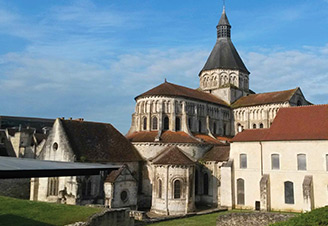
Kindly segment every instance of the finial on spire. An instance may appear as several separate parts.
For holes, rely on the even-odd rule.
[[[225,0],[223,0],[223,12],[225,12],[226,8]]]
[[[167,79],[165,77],[164,82],[167,83]]]

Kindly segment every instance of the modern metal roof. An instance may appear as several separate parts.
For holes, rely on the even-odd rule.
[[[65,176],[72,176],[93,175],[97,175],[101,173],[99,172],[106,171],[108,174],[111,171],[119,169],[121,165],[104,164],[86,163],[68,162],[50,161],[31,159],[26,159],[10,157],[0,157],[0,178],[4,179],[7,178],[21,178],[42,177]]]

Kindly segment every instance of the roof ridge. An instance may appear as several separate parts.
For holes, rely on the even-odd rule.
[[[297,88],[285,90],[275,91],[270,92],[258,93],[247,95],[249,96],[254,95],[268,94],[277,93],[291,91],[295,90],[295,92],[298,88],[299,90],[299,87],[295,87]],[[247,96],[243,96],[246,97],[247,97]]]

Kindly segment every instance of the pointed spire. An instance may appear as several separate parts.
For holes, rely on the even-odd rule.
[[[231,26],[227,17],[225,7],[225,2],[223,8],[223,9],[221,17],[217,26],[217,34],[218,38],[230,38],[231,36]]]

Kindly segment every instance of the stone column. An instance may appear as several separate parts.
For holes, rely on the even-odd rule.
[[[303,184],[303,211],[307,212],[312,210],[313,208],[313,185],[312,180],[313,180],[311,175],[308,175],[304,177]]]
[[[261,179],[260,182],[260,210],[263,211],[270,211],[270,189],[269,176],[268,174],[264,174]]]
[[[190,172],[190,168],[188,165],[186,172],[186,190],[185,188],[186,192],[185,193],[186,197],[185,210],[185,214],[189,213],[188,212],[189,206],[189,196],[190,198],[189,194],[190,188],[189,190],[190,183],[189,178]]]

